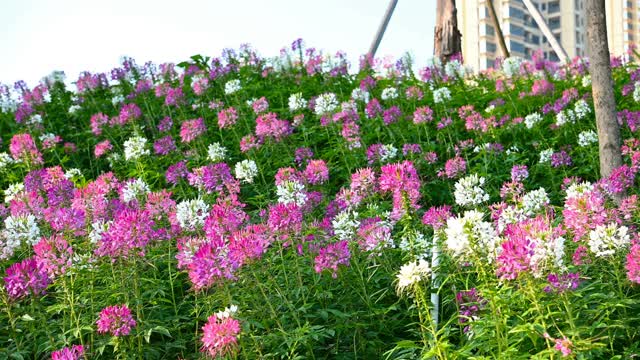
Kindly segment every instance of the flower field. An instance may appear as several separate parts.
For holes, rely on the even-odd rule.
[[[70,87],[55,73],[31,90],[22,82],[0,88],[0,359],[188,359],[211,358],[246,359],[625,359],[640,356],[640,209],[636,178],[640,164],[640,67],[627,59],[611,59],[625,164],[603,180],[599,177],[598,142],[587,62],[581,58],[562,66],[536,57],[531,62],[509,57],[490,71],[472,75],[457,59],[444,65],[433,63],[414,74],[409,59],[392,62],[364,59],[351,69],[343,53],[329,56],[296,41],[273,59],[261,58],[248,46],[226,51],[218,58],[196,56],[179,64],[137,64],[130,58],[108,73],[83,73]]]

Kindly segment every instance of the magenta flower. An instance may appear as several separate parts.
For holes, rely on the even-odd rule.
[[[414,166],[411,161],[403,161],[405,162],[385,165],[381,167],[381,174],[379,180],[379,186],[382,193],[392,192],[393,198],[393,209],[391,215],[392,219],[398,220],[405,214],[408,209],[416,210],[420,208],[418,202],[421,196],[420,191],[421,184]]]
[[[440,227],[444,226],[448,218],[452,216],[451,210],[451,206],[447,205],[444,205],[439,207],[431,207],[423,216],[422,221],[424,225],[432,226],[434,230],[438,230]]]
[[[574,344],[565,336],[561,339],[554,339],[555,343],[555,349],[561,352],[563,357],[565,357],[569,356],[572,352],[571,348]]]
[[[269,107],[269,104],[265,97],[261,97],[260,99],[256,100],[252,103],[252,108],[255,114],[259,115],[267,111]]]
[[[336,243],[330,244],[320,249],[319,254],[315,258],[315,264],[314,268],[317,273],[321,273],[325,269],[331,270],[333,278],[337,278],[337,271],[340,264],[347,266],[349,266],[351,257],[347,240],[343,240]]]
[[[413,123],[416,124],[420,124],[429,122],[433,121],[433,110],[427,106],[423,106],[416,109],[413,115]]]
[[[109,333],[113,336],[125,336],[129,334],[132,328],[136,326],[137,324],[133,317],[129,308],[125,304],[121,305],[108,306],[101,311],[97,323],[98,333]]]
[[[166,155],[173,151],[177,149],[176,145],[173,139],[170,135],[168,135],[155,141],[153,145],[154,150],[157,155]]]
[[[526,165],[515,165],[512,167],[511,174],[511,178],[513,182],[521,182],[528,178],[529,174],[528,169]]]
[[[53,235],[48,238],[42,238],[33,248],[35,254],[35,258],[39,264],[47,273],[51,278],[65,273],[72,263],[71,258],[73,251],[71,247],[64,239],[61,235]]]
[[[186,178],[189,173],[185,161],[180,161],[180,162],[170,165],[167,169],[165,173],[165,177],[168,183],[173,185],[177,185],[181,179]]]
[[[18,134],[14,135],[11,139],[9,148],[11,155],[15,161],[27,163],[31,165],[39,165],[43,164],[42,154],[38,150],[34,141],[30,134],[26,133],[24,134]]]
[[[55,351],[51,353],[51,360],[79,360],[84,358],[84,347],[81,345],[74,345],[70,348],[66,347],[60,350]]]
[[[135,104],[131,103],[132,104],[127,104],[123,105],[121,109],[118,117],[115,117],[110,120],[110,126],[119,125],[124,125],[128,123],[133,121],[141,116],[141,111],[139,107]]]
[[[310,160],[307,166],[304,171],[304,176],[308,183],[313,185],[317,184],[321,184],[325,182],[329,179],[329,171],[327,166],[324,160]]]
[[[217,239],[203,244],[196,252],[188,265],[188,274],[193,286],[196,291],[207,289],[216,283],[224,279],[234,279],[234,271],[241,266],[244,259],[234,259],[228,255],[228,248],[220,237]]]
[[[466,162],[463,157],[457,156],[456,157],[449,159],[445,164],[444,174],[447,178],[452,179],[462,175],[466,172],[467,167]]]
[[[218,125],[220,129],[229,128],[235,124],[238,118],[237,112],[235,108],[231,107],[230,108],[224,109],[218,112]]]
[[[240,151],[244,153],[252,149],[256,149],[260,147],[261,143],[261,141],[251,134],[250,134],[243,137],[240,142]]]
[[[634,244],[631,248],[630,252],[626,258],[626,266],[628,279],[632,282],[640,284],[640,244]]]
[[[31,257],[7,267],[5,278],[4,276],[5,288],[10,298],[14,299],[18,299],[26,297],[30,295],[40,295],[44,293],[50,282],[50,280],[43,265],[39,263],[35,257]]]
[[[95,145],[94,154],[96,158],[98,158],[102,156],[113,148],[109,140],[105,140]]]
[[[237,337],[241,330],[240,327],[239,321],[229,316],[225,316],[222,314],[214,314],[208,318],[207,323],[202,327],[203,335],[201,339],[203,344],[201,351],[212,357],[224,356],[236,350],[237,343]]]
[[[277,118],[277,114],[273,113],[269,113],[258,116],[256,120],[256,128],[255,132],[258,137],[263,139],[267,137],[271,137],[278,141],[288,135],[292,132],[292,128],[289,122],[285,120],[281,120]]]
[[[181,127],[180,136],[183,143],[188,143],[194,140],[199,136],[203,134],[207,130],[203,118],[196,118],[198,119],[189,120],[182,123]]]
[[[94,135],[101,135],[102,131],[102,126],[109,123],[109,117],[102,113],[98,113],[91,116],[90,121],[91,128]]]

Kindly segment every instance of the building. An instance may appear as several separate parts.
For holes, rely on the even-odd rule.
[[[486,5],[488,0],[465,0],[458,2],[458,25],[462,34],[462,50],[465,62],[478,71],[493,66],[496,57],[502,57],[493,25]],[[503,33],[507,47],[511,55],[530,59],[535,51],[541,50],[546,58],[557,61],[558,57],[521,0],[493,0],[495,11]],[[587,36],[586,32],[587,22],[583,0],[532,0],[556,38],[564,48],[570,58],[587,55]],[[609,44],[612,54],[623,55],[629,47],[640,39],[640,1],[606,0]]]

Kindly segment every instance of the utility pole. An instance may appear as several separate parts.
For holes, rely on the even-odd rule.
[[[372,59],[376,56],[375,55],[383,37],[392,15],[399,0],[391,0],[387,8],[381,23],[380,23],[373,41],[370,46],[368,54],[369,58]]]
[[[541,14],[531,1],[532,0],[522,0],[523,2],[541,30],[547,40],[550,44],[562,63],[566,62],[568,55],[564,49],[557,40],[544,20]]]
[[[489,14],[491,18],[495,29],[495,33],[498,39],[501,50],[505,59],[510,57],[510,55],[504,39],[500,24],[496,15],[495,9],[492,0],[486,0],[487,5]]]

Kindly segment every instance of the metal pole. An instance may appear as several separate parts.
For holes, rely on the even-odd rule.
[[[510,56],[509,52],[504,39],[500,24],[498,20],[492,0],[488,0],[486,2],[489,12],[491,18],[495,29],[495,33],[498,39],[501,50],[505,58],[509,58]]]
[[[376,35],[370,47],[368,54],[369,57],[372,58],[374,57],[377,50],[383,37],[389,22],[396,6],[399,0],[391,0],[386,10],[385,14],[381,23],[378,28]]]
[[[564,63],[568,58],[567,53],[559,43],[542,17],[540,13],[530,0],[523,0],[523,2],[550,44],[553,49],[556,53],[560,59],[560,62]]]

